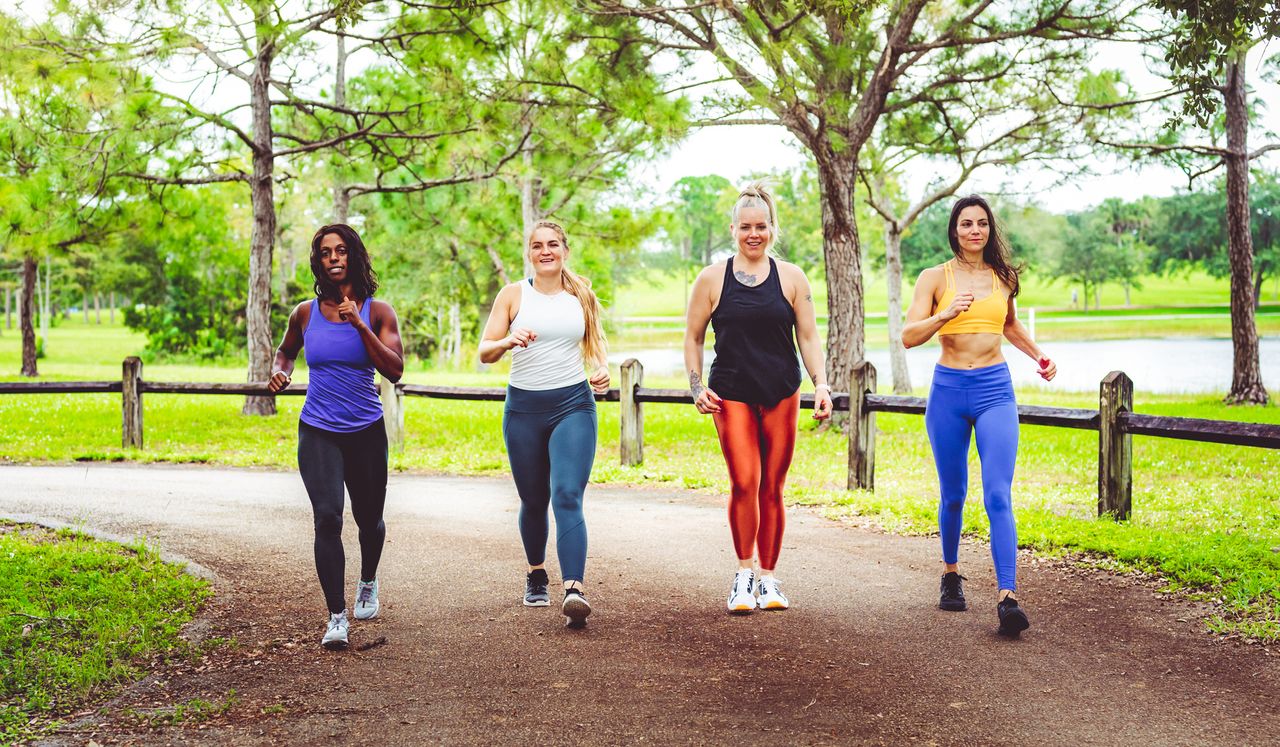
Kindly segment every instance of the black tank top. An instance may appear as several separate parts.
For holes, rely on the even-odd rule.
[[[721,398],[753,404],[771,406],[791,395],[799,388],[801,377],[794,340],[795,312],[783,293],[776,263],[769,258],[769,275],[760,285],[752,287],[741,284],[733,275],[733,258],[727,261],[720,301],[710,317],[716,338],[708,385]]]

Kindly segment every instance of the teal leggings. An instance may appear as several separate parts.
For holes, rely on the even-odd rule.
[[[503,423],[503,432],[513,476],[520,499],[519,530],[529,566],[535,566],[544,563],[549,534],[548,505],[554,514],[557,529],[556,548],[563,581],[583,581],[587,550],[587,533],[583,511],[584,492],[593,464],[597,439],[597,417],[594,397],[587,382],[571,386],[543,391],[531,391],[508,387]]]

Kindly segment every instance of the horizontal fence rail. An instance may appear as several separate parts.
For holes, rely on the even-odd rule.
[[[1096,431],[1099,435],[1098,514],[1126,520],[1131,514],[1132,474],[1132,435],[1275,449],[1280,449],[1280,425],[1147,415],[1133,412],[1132,381],[1119,371],[1110,373],[1100,384],[1098,409],[1018,405],[1020,424]],[[123,361],[121,381],[23,382],[0,382],[0,394],[120,393],[122,397],[122,444],[127,448],[143,448],[143,393],[217,395],[272,396],[265,382],[227,383],[177,382],[152,382],[142,379],[142,362],[133,356]],[[852,393],[833,393],[833,410],[848,412],[848,489],[874,489],[875,412],[924,415],[927,404],[926,398],[875,393],[877,371],[866,361],[854,367]],[[637,466],[643,462],[643,404],[692,404],[689,390],[643,387],[643,368],[635,358],[622,363],[620,386],[594,395],[597,401],[621,403],[620,463]],[[404,449],[404,397],[500,402],[506,399],[506,388],[394,384],[382,379],[379,385],[389,443],[396,450]],[[305,396],[308,386],[299,383],[279,392],[275,396]],[[801,394],[800,408],[813,409],[814,394]]]

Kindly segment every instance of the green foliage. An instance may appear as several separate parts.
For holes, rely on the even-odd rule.
[[[29,737],[53,724],[52,719],[71,714],[80,703],[100,696],[113,685],[136,678],[145,658],[183,652],[186,645],[178,634],[210,594],[207,583],[184,573],[179,567],[163,563],[155,552],[142,544],[126,546],[95,540],[72,531],[53,531],[27,525],[0,524],[0,611],[0,733],[0,741]]]

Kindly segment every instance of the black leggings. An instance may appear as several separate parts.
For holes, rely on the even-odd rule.
[[[299,422],[298,461],[299,469],[313,507],[315,532],[314,553],[317,572],[329,611],[335,613],[346,609],[344,591],[345,556],[341,538],[344,502],[344,483],[351,498],[352,513],[358,527],[361,552],[361,580],[375,580],[385,537],[383,514],[386,493],[388,450],[384,423],[381,419],[359,431],[347,433],[329,431]]]

